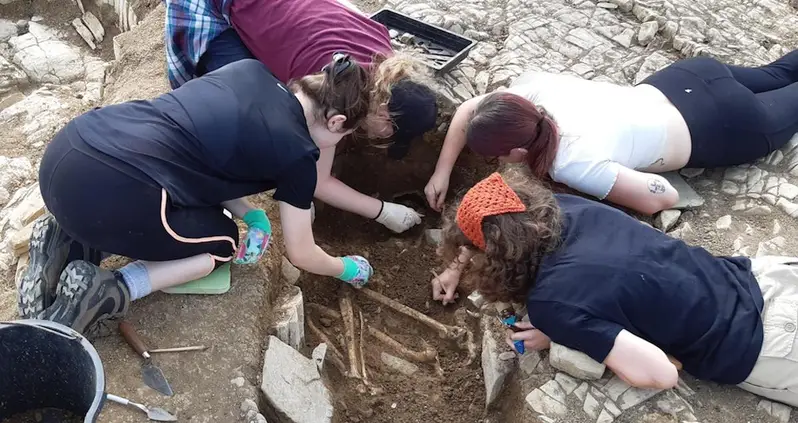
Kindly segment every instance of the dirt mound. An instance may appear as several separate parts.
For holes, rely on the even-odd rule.
[[[166,75],[166,68],[164,36],[165,7],[160,3],[143,21],[129,31],[121,34],[114,39],[115,61],[107,76],[103,104],[106,105],[138,99],[150,99],[168,91],[169,87]]]

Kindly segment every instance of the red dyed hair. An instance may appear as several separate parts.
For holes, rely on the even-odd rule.
[[[527,150],[527,163],[534,176],[545,179],[554,161],[558,146],[558,130],[554,121],[541,109],[528,100],[520,96],[506,92],[496,92],[486,96],[477,106],[466,130],[466,142],[475,153],[487,156],[506,156],[515,148],[523,148]]]

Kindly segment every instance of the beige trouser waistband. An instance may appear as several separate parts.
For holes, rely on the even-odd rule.
[[[752,259],[752,270],[757,279],[764,298],[764,306],[762,315],[764,330],[764,340],[759,357],[750,375],[740,387],[755,394],[794,406],[798,406],[798,258],[766,256]]]

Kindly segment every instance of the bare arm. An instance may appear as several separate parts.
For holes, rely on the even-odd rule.
[[[647,388],[668,389],[676,386],[678,379],[678,370],[665,353],[657,347],[623,329],[617,336],[613,347],[604,362],[613,372],[630,385],[640,388]]]
[[[310,210],[303,210],[284,202],[279,202],[281,222],[287,257],[291,263],[303,270],[316,274],[337,277],[343,273],[344,269],[343,262],[338,258],[330,256],[315,243],[311,226],[311,215]]]
[[[317,183],[314,196],[325,203],[342,210],[354,213],[370,219],[375,219],[380,212],[383,203],[379,200],[356,191],[331,175],[331,171],[336,149],[333,147],[321,150],[319,159],[317,162]]]
[[[424,190],[428,202],[433,209],[440,212],[445,201],[450,176],[454,166],[459,156],[466,144],[466,131],[468,122],[476,107],[485,96],[483,95],[468,100],[461,104],[453,117],[446,135],[442,149],[437,162],[435,170]]]
[[[606,198],[609,201],[635,210],[648,215],[670,208],[678,202],[680,196],[674,187],[662,176],[655,174],[641,172],[621,166],[615,183]]]
[[[256,208],[246,198],[242,197],[237,199],[222,202],[222,206],[229,211],[235,216],[242,219],[246,213]]]

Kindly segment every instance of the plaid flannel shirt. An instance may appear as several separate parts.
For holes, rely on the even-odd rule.
[[[166,19],[165,42],[167,49],[167,69],[170,86],[174,89],[195,77],[197,64],[201,56],[207,49],[209,42],[231,26],[229,18],[229,13],[231,0],[165,0],[166,6]]]

